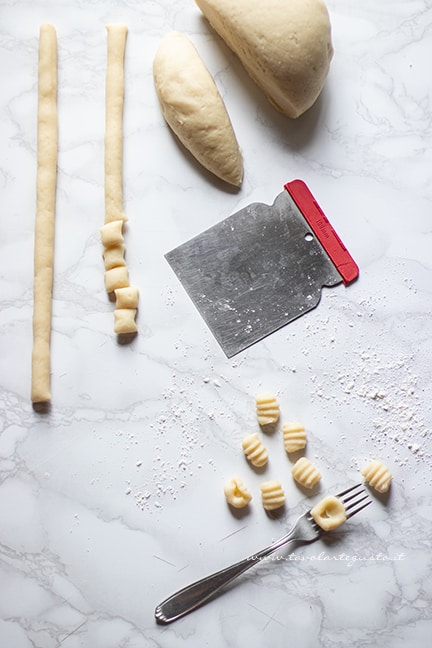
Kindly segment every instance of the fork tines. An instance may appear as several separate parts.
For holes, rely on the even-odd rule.
[[[351,517],[368,506],[372,501],[369,497],[361,482],[337,494],[336,497],[342,500],[345,508],[347,520]]]

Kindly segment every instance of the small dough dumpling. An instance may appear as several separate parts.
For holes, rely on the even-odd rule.
[[[333,54],[330,20],[326,6],[322,0],[196,0],[196,4],[216,31],[239,58],[248,73],[276,108],[289,117],[296,118],[312,106],[322,90]]]
[[[320,473],[311,461],[305,457],[301,457],[296,462],[292,468],[291,471],[293,477],[297,483],[306,488],[311,489],[320,481],[321,477]]]
[[[242,442],[242,446],[244,453],[246,457],[250,462],[254,466],[260,468],[267,464],[268,458],[268,454],[266,449],[264,445],[258,435],[258,433],[253,433],[243,438]]]
[[[113,268],[127,265],[124,257],[125,251],[125,246],[121,244],[112,247],[104,248],[103,252],[103,256],[104,260],[105,270],[109,270]]]
[[[120,309],[116,308],[114,311],[114,317],[115,321],[114,328],[114,332],[119,335],[130,334],[137,332],[137,326],[135,320],[137,309],[132,309],[126,308]]]
[[[138,288],[135,286],[126,286],[128,287],[119,288],[114,291],[116,299],[116,309],[137,309],[138,305]]]
[[[122,231],[124,221],[119,219],[106,223],[100,230],[102,244],[104,248],[114,247],[123,244],[124,238]]]
[[[346,512],[345,507],[341,500],[334,496],[326,496],[321,500],[311,509],[310,513],[315,522],[325,531],[335,529],[346,521]]]
[[[243,163],[241,154],[226,107],[213,79],[193,44],[185,35],[175,32],[164,37],[158,49],[153,64],[154,83],[165,120],[182,143],[203,166],[218,177],[234,186],[240,186],[243,178]]]
[[[273,511],[279,509],[285,505],[285,494],[281,485],[279,481],[275,480],[271,480],[263,483],[260,488],[262,499],[262,503],[265,510],[269,511]]]
[[[264,427],[276,424],[279,418],[280,412],[279,404],[276,397],[272,394],[263,393],[256,396],[256,411],[259,424]]]
[[[105,271],[105,287],[107,293],[113,293],[116,289],[129,286],[129,279],[128,270],[126,265],[122,266],[117,266]]]
[[[247,488],[239,477],[235,476],[226,483],[224,487],[224,493],[227,501],[232,507],[240,509],[246,507],[251,500],[252,496]]]
[[[387,467],[379,460],[373,460],[364,467],[361,472],[367,483],[378,492],[385,493],[389,490],[392,479],[392,475]]]

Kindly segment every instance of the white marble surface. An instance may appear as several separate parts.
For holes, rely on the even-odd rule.
[[[432,1],[329,0],[335,53],[326,87],[318,103],[295,123],[276,113],[204,21],[192,0],[123,1],[1,0],[0,5],[1,116],[0,331],[0,645],[5,648],[136,648],[181,646],[303,648],[343,646],[424,647],[432,630],[431,538],[432,260],[432,100],[430,74]],[[232,359],[226,359],[164,259],[164,253],[253,200],[271,203],[286,181],[305,179],[360,267],[360,278],[354,285],[326,290],[319,308]],[[55,24],[59,41],[59,163],[52,348],[52,408],[46,415],[33,411],[30,401],[33,236],[35,203],[35,124],[38,29],[44,20]],[[244,155],[245,179],[240,192],[230,191],[201,170],[176,143],[162,119],[153,88],[151,66],[157,43],[171,28],[187,33],[197,46],[225,98]],[[389,501],[379,500],[328,540],[292,550],[292,559],[260,565],[220,598],[170,626],[157,626],[153,616],[155,605],[173,591],[256,550],[283,533],[297,514],[321,495],[357,480],[364,460],[378,456],[395,474]],[[112,306],[104,294],[99,228],[103,222],[103,167],[105,23],[117,21],[127,23],[124,171],[125,206],[129,219],[126,243],[131,279],[140,288],[139,335],[130,346],[119,346],[112,332]],[[287,493],[287,508],[282,518],[270,519],[259,502],[260,476],[247,467],[239,445],[244,434],[257,430],[253,397],[262,389],[276,392],[280,400],[283,420],[301,419],[310,434],[307,455],[322,471],[321,493],[309,497],[293,484],[279,431],[266,439],[271,460],[264,477],[281,479]],[[255,495],[247,515],[234,516],[223,498],[223,481],[237,472]]]

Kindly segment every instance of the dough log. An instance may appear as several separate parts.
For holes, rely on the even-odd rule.
[[[52,299],[56,195],[58,140],[57,91],[57,39],[54,27],[49,24],[43,24],[40,29],[38,75],[37,162],[35,235],[34,252],[34,295],[31,399],[33,403],[45,403],[51,400],[50,382],[51,364],[50,344],[51,336]]]

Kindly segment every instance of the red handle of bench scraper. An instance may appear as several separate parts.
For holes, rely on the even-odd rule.
[[[284,186],[294,201],[311,228],[313,232],[327,253],[329,257],[341,275],[345,285],[349,284],[357,278],[359,274],[359,268],[340,239],[305,183],[299,179],[288,183]]]

